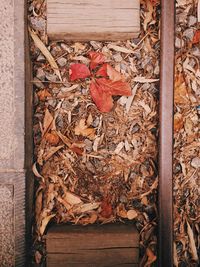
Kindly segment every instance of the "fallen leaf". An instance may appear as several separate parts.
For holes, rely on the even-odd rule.
[[[106,59],[103,53],[99,52],[91,51],[89,52],[89,56],[91,60],[90,65],[90,69],[92,70],[94,69],[99,65],[105,62]]]
[[[63,145],[59,146],[56,146],[58,147],[53,146],[46,152],[43,158],[45,161],[46,161],[51,158],[54,154],[62,148],[63,148]]]
[[[189,102],[188,95],[186,87],[186,85],[183,78],[181,74],[177,75],[176,76],[175,82],[174,95],[174,100],[175,104],[188,104]]]
[[[152,1],[148,0],[146,2],[146,4],[148,12],[146,12],[146,13],[143,24],[144,29],[146,32],[148,24],[153,20],[153,12],[154,10]]]
[[[192,44],[198,44],[200,41],[200,30],[197,30],[194,35],[192,42]]]
[[[133,81],[140,83],[153,83],[159,81],[159,79],[151,79],[143,77],[138,76],[134,78]]]
[[[42,219],[41,225],[39,229],[41,235],[43,235],[48,224],[50,220],[54,217],[55,217],[56,214],[51,214],[53,215],[46,216],[46,217]]]
[[[184,123],[183,119],[182,114],[181,114],[177,112],[174,116],[174,131],[177,132],[183,128]]]
[[[138,215],[136,211],[134,210],[129,210],[127,213],[127,217],[130,221],[131,220],[135,219]]]
[[[109,218],[113,213],[112,206],[108,199],[109,198],[106,198],[102,201],[101,206],[101,213],[100,213],[102,217],[107,218]]]
[[[131,94],[131,89],[130,85],[126,82],[120,80],[118,81],[114,81],[103,78],[100,78],[96,80],[97,84],[99,85],[103,92],[107,93],[111,95],[115,95],[117,96],[121,95],[130,96]]]
[[[90,85],[90,93],[92,98],[98,109],[102,112],[110,112],[113,107],[113,100],[111,95],[103,91],[101,87],[98,85],[96,81],[92,81]]]
[[[53,57],[49,51],[44,44],[37,35],[37,34],[33,32],[33,31],[29,29],[29,32],[34,42],[37,47],[42,53],[46,58],[49,63],[53,69],[55,73],[59,78],[62,81],[61,75],[57,64]]]
[[[157,258],[156,255],[155,256],[151,249],[147,248],[146,251],[146,252],[148,259],[144,266],[145,267],[150,267],[152,263],[156,261]]]
[[[45,90],[40,90],[37,94],[39,98],[40,101],[45,101],[47,97],[51,97],[51,95],[48,91],[47,89],[43,89]]]
[[[76,207],[72,210],[75,212],[79,213],[83,213],[91,211],[96,209],[99,208],[100,204],[101,203],[86,203],[81,205],[78,207]]]
[[[134,51],[126,48],[124,47],[119,46],[111,44],[108,44],[107,48],[108,47],[110,49],[112,49],[118,52],[120,52],[128,54],[134,53]]]
[[[69,73],[70,77],[70,80],[73,81],[79,79],[83,79],[89,77],[91,75],[90,71],[86,65],[85,64],[75,63],[77,64],[72,64],[70,67]]]
[[[43,126],[43,131],[42,135],[44,136],[48,131],[49,129],[50,131],[50,126],[51,126],[53,121],[53,117],[49,111],[50,110],[46,109],[44,117]]]
[[[86,119],[81,119],[78,124],[77,126],[76,124],[75,131],[75,135],[83,135],[81,136],[88,137],[90,139],[94,139],[95,137],[95,129],[93,128],[89,128],[86,123],[85,120]]]
[[[65,194],[64,198],[70,205],[74,205],[82,203],[81,199],[77,196],[74,194],[70,192],[65,192]]]
[[[55,131],[50,132],[52,133],[47,133],[45,136],[45,138],[49,143],[53,145],[57,145],[59,142],[60,138],[59,137]]]
[[[125,77],[123,77],[121,73],[116,70],[108,64],[107,65],[107,72],[108,76],[110,79],[111,80],[115,82],[118,81],[125,81]]]
[[[197,249],[195,244],[194,235],[194,234],[191,227],[189,223],[187,221],[187,232],[189,237],[190,245],[190,246],[192,257],[195,261],[198,261],[199,258],[198,257]]]

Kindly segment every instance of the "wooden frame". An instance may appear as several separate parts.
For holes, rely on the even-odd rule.
[[[161,69],[160,76],[161,74],[160,87],[160,134],[159,138],[160,142],[159,149],[159,220],[159,262],[158,266],[167,267],[173,266],[173,212],[172,179],[173,175],[172,164],[173,156],[172,158],[173,148],[173,98],[174,76],[174,27],[175,23],[174,14],[175,10],[174,5],[175,5],[174,0],[161,0],[162,11],[161,32]],[[28,184],[28,191],[32,193],[33,179],[32,181],[30,168],[31,158],[28,143],[29,138],[32,132],[31,121],[26,124],[27,138],[27,149],[26,154],[29,158],[29,162],[26,163],[26,167],[28,171],[28,179],[31,184]],[[26,111],[27,117],[31,118],[31,113],[30,108],[33,106],[28,104],[31,102],[31,86],[27,76],[31,74],[31,70],[26,68],[26,90],[27,94],[30,98],[26,105]],[[30,196],[28,200],[29,206],[29,212],[27,218],[28,229],[30,227],[32,199]],[[26,67],[31,65],[28,56],[28,51],[26,51]],[[21,249],[18,253],[22,253]],[[19,264],[18,266],[23,266]],[[28,233],[30,233],[29,229]]]
[[[173,170],[172,166],[173,160],[173,99],[174,77],[174,49],[175,5],[175,0],[161,0],[161,7],[162,10],[161,15],[161,59],[160,82],[160,114],[159,118],[160,122],[159,151],[159,266],[166,267],[173,266],[173,192],[172,188],[173,182]]]

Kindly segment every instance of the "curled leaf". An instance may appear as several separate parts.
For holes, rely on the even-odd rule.
[[[53,57],[49,51],[44,44],[37,35],[37,34],[33,32],[33,31],[29,29],[29,32],[34,42],[37,47],[42,53],[46,58],[49,63],[53,69],[55,73],[59,78],[62,81],[61,75],[57,64]]]
[[[50,132],[52,133],[47,133],[45,136],[45,138],[49,143],[53,145],[57,145],[58,144],[60,139],[58,135],[57,135],[55,131]]]
[[[89,51],[89,56],[91,60],[90,65],[91,70],[95,69],[97,66],[105,62],[106,59],[103,53],[99,52],[91,51],[90,53]]]
[[[73,81],[79,79],[83,79],[89,77],[91,75],[90,71],[86,65],[85,64],[75,63],[77,64],[72,64],[70,67],[69,73],[70,77],[70,80]]]

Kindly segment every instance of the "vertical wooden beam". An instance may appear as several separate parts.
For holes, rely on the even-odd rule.
[[[172,159],[173,161],[173,99],[174,77],[174,56],[175,12],[175,0],[161,0],[161,55],[160,100],[160,143],[159,166],[159,266],[166,267],[173,266],[173,192],[172,188],[173,182],[172,180],[173,176]]]

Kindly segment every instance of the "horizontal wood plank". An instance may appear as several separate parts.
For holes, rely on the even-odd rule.
[[[47,0],[47,30],[48,36],[52,39],[79,40],[85,41],[94,40],[116,40],[132,38],[138,36],[140,29],[139,0],[126,0],[122,1],[118,0],[85,0],[87,1],[79,0],[74,1],[70,0]]]
[[[110,225],[92,225],[88,226],[66,225],[57,225],[49,229],[49,230],[46,236],[47,262],[47,267],[55,265],[57,261],[57,267],[66,266],[64,267],[71,266],[88,266],[98,267],[109,266],[134,266],[139,260],[139,234],[133,225],[114,224]],[[59,263],[63,261],[63,265]]]

